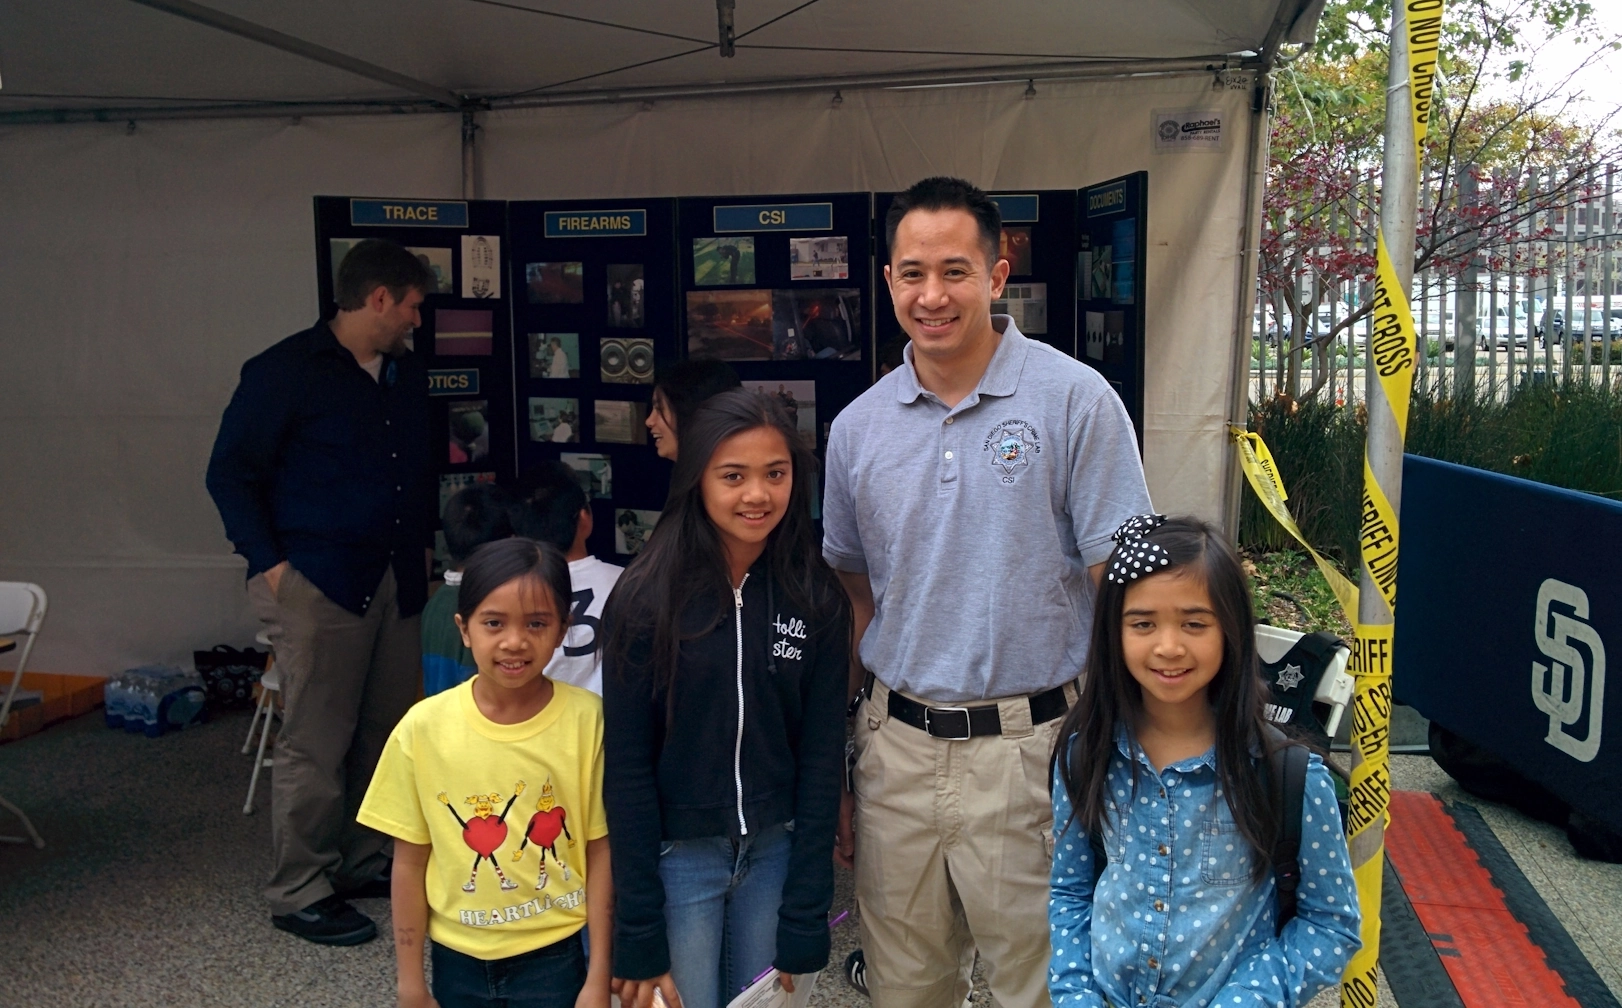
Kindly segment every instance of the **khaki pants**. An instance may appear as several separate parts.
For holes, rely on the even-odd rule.
[[[888,688],[878,681],[857,715],[855,787],[856,885],[869,987],[875,1008],[958,1008],[969,991],[965,964],[978,946],[991,993],[1000,1008],[1048,1008],[1047,973],[1050,954],[1047,902],[1054,841],[1048,765],[1061,719],[1032,726],[1028,698],[1015,698],[998,702],[1003,734],[960,741],[942,740],[887,716]]]
[[[332,602],[296,570],[288,568],[274,597],[262,574],[247,582],[250,600],[269,633],[281,681],[283,717],[274,748],[272,796],[273,871],[264,891],[274,914],[291,913],[376,875],[389,857],[390,839],[355,822],[355,817],[389,733],[420,693],[420,616],[400,618],[394,572],[387,570],[364,616],[357,616]]]

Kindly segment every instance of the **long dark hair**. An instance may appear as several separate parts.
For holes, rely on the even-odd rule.
[[[781,404],[757,390],[736,389],[715,395],[704,403],[680,429],[681,449],[674,467],[669,498],[644,547],[619,580],[604,610],[605,658],[621,670],[630,661],[633,644],[647,645],[655,691],[673,701],[673,684],[681,641],[708,635],[731,611],[730,576],[722,543],[703,503],[702,479],[722,441],[760,427],[779,431],[788,447],[792,463],[792,486],[785,514],[768,537],[764,553],[773,585],[807,616],[816,632],[844,613],[848,602],[837,580],[822,558],[811,525],[811,486],[817,463]],[[702,606],[708,601],[710,610],[687,611],[690,605]]]
[[[1259,855],[1253,859],[1253,873],[1258,881],[1271,869],[1270,852],[1280,816],[1271,793],[1256,766],[1253,753],[1267,753],[1271,743],[1263,708],[1268,694],[1260,675],[1255,645],[1255,624],[1248,582],[1236,553],[1217,528],[1192,517],[1177,517],[1147,534],[1143,540],[1158,545],[1169,554],[1170,565],[1151,575],[1159,578],[1183,571],[1203,579],[1223,638],[1223,661],[1206,694],[1215,712],[1216,777],[1242,836]],[[1073,819],[1088,835],[1099,836],[1110,811],[1128,806],[1110,801],[1108,771],[1117,754],[1116,727],[1125,725],[1136,749],[1136,729],[1143,721],[1142,691],[1123,661],[1122,622],[1127,586],[1104,580],[1097,601],[1083,692],[1061,725],[1054,757],[1073,810]],[[1139,764],[1132,759],[1127,762],[1136,794]],[[1108,562],[1113,563],[1128,545],[1118,546]]]

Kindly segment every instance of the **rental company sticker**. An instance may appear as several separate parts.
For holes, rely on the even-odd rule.
[[[1224,151],[1223,114],[1220,110],[1206,109],[1179,109],[1175,110],[1157,110],[1152,113],[1153,149],[1155,153],[1203,151],[1216,152]]]

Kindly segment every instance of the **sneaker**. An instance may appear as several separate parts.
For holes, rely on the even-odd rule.
[[[377,875],[353,887],[342,890],[338,893],[345,899],[390,899],[392,894],[392,858]]]
[[[844,970],[845,977],[850,986],[865,996],[870,996],[865,976],[866,970],[865,955],[860,947],[851,952],[845,961]]]
[[[272,923],[277,928],[319,944],[339,946],[357,945],[373,939],[377,933],[376,925],[371,919],[354,908],[340,896],[334,894],[291,914],[272,915]]]

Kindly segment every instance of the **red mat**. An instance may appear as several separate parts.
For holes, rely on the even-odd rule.
[[[1550,967],[1542,949],[1531,940],[1526,926],[1509,911],[1504,897],[1438,798],[1430,793],[1396,791],[1391,794],[1391,824],[1386,835],[1386,851],[1418,918],[1431,939],[1466,1008],[1580,1008],[1579,1002],[1567,994],[1559,974]]]

